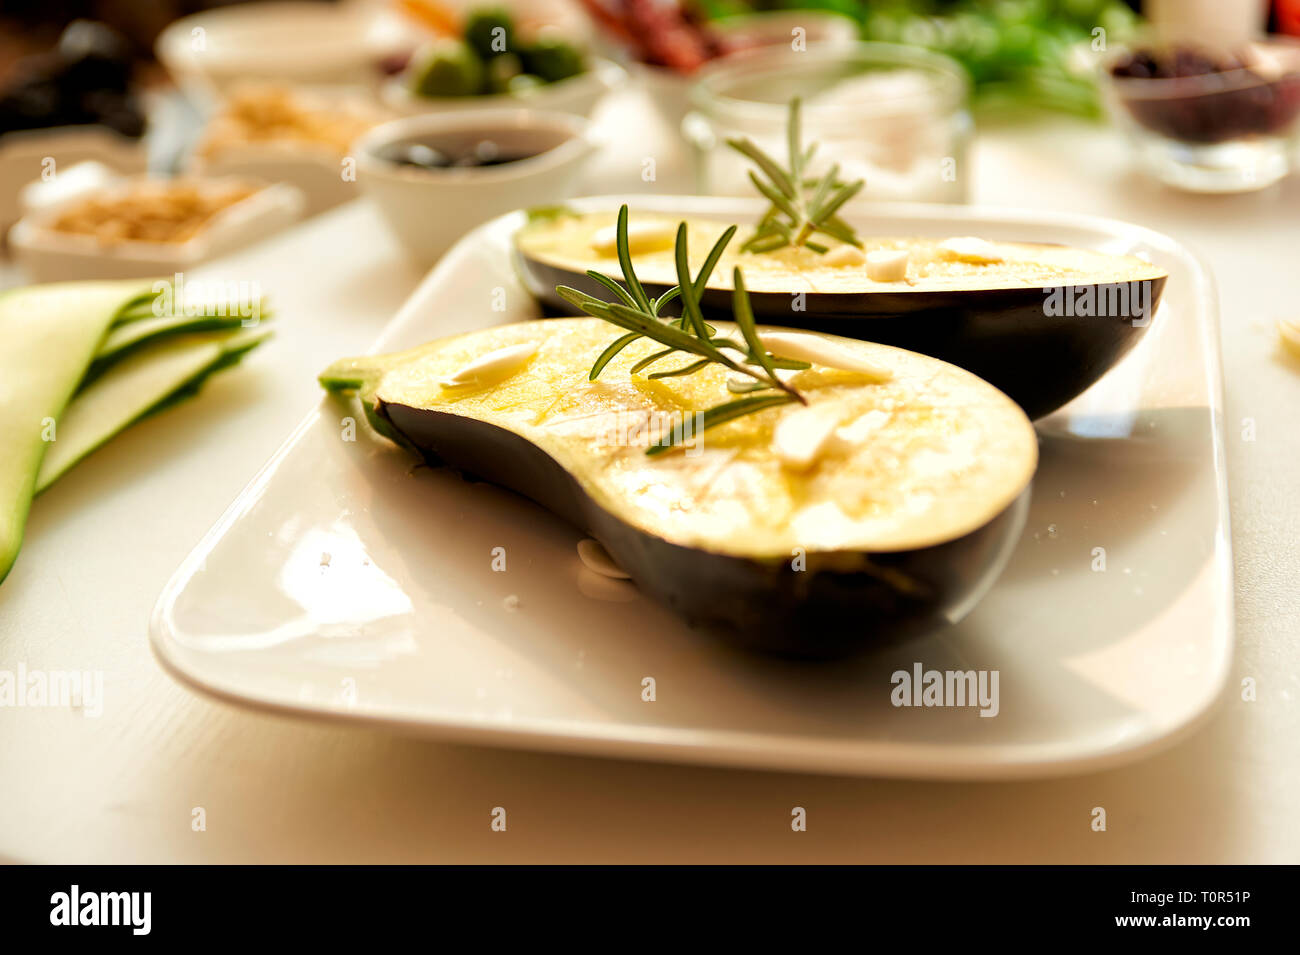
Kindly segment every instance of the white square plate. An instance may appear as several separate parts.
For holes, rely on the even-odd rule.
[[[371,437],[350,403],[328,397],[299,427],[179,569],[160,598],[150,627],[154,649],[167,670],[191,686],[240,704],[316,717],[365,722],[450,740],[650,759],[837,773],[942,778],[999,778],[1083,771],[1130,759],[1173,741],[1206,715],[1225,684],[1232,650],[1231,582],[1215,293],[1205,269],[1172,239],[1132,225],[1087,217],[936,207],[875,206],[853,220],[864,233],[984,237],[1062,243],[1147,256],[1171,274],[1162,306],[1140,346],[1086,395],[1038,425],[1042,450],[1028,525],[1008,568],[978,608],[964,622],[902,646],[882,647],[848,663],[811,664],[745,656],[699,636],[629,585],[591,575],[576,556],[578,532],[519,496],[414,464],[404,452]],[[523,216],[513,213],[468,234],[427,277],[374,347],[385,352],[492,323],[534,318],[538,311],[514,275],[508,245]],[[975,708],[895,708],[890,675],[918,663],[926,669],[998,670],[1000,696],[998,716],[984,719]],[[638,197],[637,207],[752,223],[760,204],[746,199]],[[655,679],[655,701],[641,699],[644,677]],[[494,548],[505,548],[505,571],[492,569]],[[593,198],[578,205],[606,209],[618,200]]]

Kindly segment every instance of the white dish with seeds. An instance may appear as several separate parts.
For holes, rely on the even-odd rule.
[[[1231,596],[1215,298],[1203,267],[1177,243],[1144,229],[1094,218],[919,207],[883,207],[853,221],[862,233],[1055,243],[1146,258],[1169,273],[1164,318],[1112,373],[1073,404],[1038,423],[1039,465],[1026,527],[996,585],[961,624],[833,666],[807,666],[745,655],[699,637],[628,581],[607,578],[578,553],[582,534],[519,496],[422,466],[354,421],[354,406],[328,398],[310,415],[177,572],[157,605],[150,635],[159,658],[182,681],[235,703],[307,717],[365,723],[449,740],[622,757],[829,773],[944,778],[1009,778],[1089,771],[1136,758],[1182,737],[1201,721],[1223,688],[1232,658]],[[454,248],[403,308],[374,350],[387,351],[538,314],[510,266],[511,237],[524,220],[517,214],[487,223]],[[998,671],[1000,698],[997,718],[981,718],[976,707],[895,707],[894,676],[917,666],[939,672]],[[867,413],[787,450],[791,470],[810,455],[840,453],[840,442],[863,447],[890,427],[888,415]],[[754,205],[742,200],[634,198],[635,209],[739,221]],[[642,700],[642,680],[655,678],[656,702]],[[505,289],[505,312],[491,309],[496,289]],[[731,480],[720,459],[715,481]]]

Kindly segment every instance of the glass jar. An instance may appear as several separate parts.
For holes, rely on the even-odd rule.
[[[682,132],[692,147],[698,192],[715,195],[752,195],[755,191],[747,176],[751,162],[725,144],[729,138],[746,137],[784,165],[787,161],[786,130],[789,103],[795,96],[801,98],[803,144],[819,144],[809,174],[814,176],[838,162],[841,180],[865,179],[861,197],[902,201],[964,202],[968,193],[967,151],[973,128],[968,108],[969,84],[964,68],[947,56],[915,48],[884,43],[859,43],[843,49],[773,47],[734,55],[703,69],[691,92],[693,110],[683,121]]]

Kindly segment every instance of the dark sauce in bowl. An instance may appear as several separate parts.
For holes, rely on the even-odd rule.
[[[459,137],[442,137],[436,142],[414,140],[387,144],[375,150],[375,156],[396,165],[431,170],[490,167],[509,164],[532,158],[552,147],[548,145],[542,149],[522,149],[518,145],[504,146],[495,138],[472,136]]]

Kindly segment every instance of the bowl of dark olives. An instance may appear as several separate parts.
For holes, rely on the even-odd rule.
[[[1145,42],[1117,51],[1106,64],[1105,85],[1113,114],[1130,135],[1144,164],[1162,181],[1194,192],[1231,192],[1263,188],[1290,172],[1293,144],[1300,125],[1300,43],[1272,38],[1230,49],[1186,41]]]

